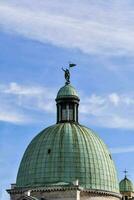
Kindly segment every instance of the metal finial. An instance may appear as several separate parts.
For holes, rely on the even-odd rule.
[[[126,169],[123,171],[125,175],[125,178],[127,178],[127,175],[128,171]]]
[[[68,68],[64,69],[62,66],[62,70],[64,71],[64,75],[66,82],[65,84],[67,85],[70,84],[70,68],[76,66],[76,64],[70,63],[69,64],[69,68],[67,69]]]

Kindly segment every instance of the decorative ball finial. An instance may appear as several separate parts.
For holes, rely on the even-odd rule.
[[[76,64],[70,63],[69,64],[69,68],[67,69],[68,68],[64,69],[62,66],[62,70],[63,70],[65,74],[64,75],[66,82],[65,84],[67,85],[70,84],[70,68],[76,66]]]

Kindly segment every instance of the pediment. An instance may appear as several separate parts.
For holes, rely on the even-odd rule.
[[[16,200],[40,200],[36,198],[31,196],[23,195],[25,196],[23,196]]]

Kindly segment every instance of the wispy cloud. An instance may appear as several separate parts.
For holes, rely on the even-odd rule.
[[[81,102],[80,111],[82,114],[84,120],[91,124],[97,125],[98,126],[114,128],[134,129],[134,94],[127,94],[109,93],[111,94],[101,95],[100,96],[95,94],[94,94],[88,97],[84,97],[81,99],[85,99],[85,100]]]
[[[13,123],[30,123],[34,121],[38,122],[39,113],[50,114],[54,114],[56,110],[55,102],[54,100],[56,96],[57,90],[54,88],[43,87],[39,86],[35,86],[21,85],[15,82],[10,83],[5,85],[0,84],[0,101],[1,105],[0,112],[0,121],[7,121]],[[88,96],[81,95],[81,102],[80,106],[81,120],[88,123],[99,126],[103,127],[133,129],[134,129],[134,94],[119,94],[115,92],[110,94],[100,95],[93,94]]]
[[[114,154],[128,153],[133,153],[134,151],[134,146],[129,146],[127,147],[120,147],[110,148],[111,152]]]
[[[38,116],[41,114],[55,114],[56,108],[54,99],[55,99],[57,91],[55,88],[42,87],[40,86],[21,85],[15,82],[10,83],[5,85],[0,84],[0,105],[1,103],[0,112],[0,121],[7,121],[13,123],[25,123],[38,122]],[[116,128],[130,129],[134,129],[134,94],[120,94],[115,92],[110,94],[100,95],[93,94],[88,96],[81,95],[80,116],[81,120],[85,122],[99,127]]]
[[[31,85],[27,86],[18,84],[16,82],[12,82],[6,85],[2,85],[1,83],[0,88],[0,92],[6,94],[14,95],[16,96],[33,97],[38,97],[43,95],[50,99],[51,97],[51,99],[55,97],[55,92],[56,92],[52,87],[50,91],[50,89],[46,87],[36,86],[29,86]]]
[[[67,48],[75,48],[80,50],[85,53],[91,54],[112,55],[134,55],[134,39],[133,35],[134,29],[133,20],[132,20],[134,16],[133,9],[134,6],[131,0],[127,2],[123,0],[115,1],[115,0],[107,2],[105,1],[99,1],[95,3],[92,0],[88,1],[85,0],[81,2],[71,1],[64,2],[57,0],[55,2],[51,1],[47,1],[43,2],[39,0],[38,2],[34,0],[27,2],[23,0],[18,4],[16,0],[12,0],[5,3],[0,3],[0,25],[2,29],[11,32],[15,33],[20,34],[28,38],[36,40],[45,43],[51,43],[51,44]]]
[[[2,200],[9,200],[10,199],[8,194],[5,192],[5,188],[3,188],[0,192],[1,193],[0,196]]]
[[[20,124],[21,122],[21,124],[26,122],[27,118],[26,116],[16,112],[12,111],[13,110],[8,110],[0,109],[0,121],[4,121],[7,122]],[[31,123],[30,122],[29,119],[27,122]]]
[[[37,113],[35,112],[55,113],[55,105],[54,101],[55,95],[55,90],[51,88],[51,91],[48,87],[28,86],[20,85],[14,82],[12,82],[6,85],[0,85],[0,105],[1,103],[0,112],[0,121],[5,121],[13,123],[29,123],[34,122],[38,119],[34,119],[34,118]],[[34,116],[33,113],[34,111],[36,114]]]

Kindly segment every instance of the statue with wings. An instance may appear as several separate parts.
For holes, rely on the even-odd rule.
[[[67,69],[62,68],[62,70],[63,70],[65,74],[64,75],[66,81],[66,85],[70,84],[70,68],[75,66],[77,65],[72,63],[70,64],[69,65],[69,69],[65,68]]]

